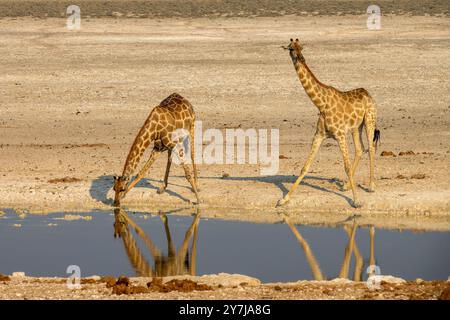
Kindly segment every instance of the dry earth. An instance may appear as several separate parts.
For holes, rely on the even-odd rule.
[[[343,90],[364,86],[378,102],[381,144],[377,153],[377,192],[372,194],[366,192],[368,169],[367,155],[363,157],[357,176],[363,208],[356,210],[349,206],[351,192],[341,192],[339,184],[345,174],[336,142],[326,140],[311,170],[286,209],[293,215],[302,213],[302,222],[337,222],[353,213],[391,226],[401,222],[412,228],[432,224],[438,229],[450,229],[449,127],[448,77],[449,73],[450,21],[444,17],[384,16],[381,31],[367,31],[364,16],[324,17],[289,17],[281,18],[153,19],[85,19],[79,32],[66,31],[63,19],[5,18],[0,20],[1,93],[0,118],[0,206],[27,209],[33,211],[78,210],[110,207],[112,174],[120,174],[128,150],[138,130],[151,109],[172,92],[179,92],[192,102],[204,129],[213,128],[276,128],[280,130],[280,169],[276,176],[261,176],[258,165],[199,165],[204,215],[239,218],[257,221],[278,221],[274,205],[295,180],[308,153],[317,117],[317,111],[301,87],[286,52],[280,48],[292,36],[300,37],[304,43],[307,62],[320,80]],[[194,198],[178,166],[173,167],[168,192],[162,195],[155,194],[164,173],[166,159],[162,156],[154,165],[147,180],[129,193],[123,204],[145,210],[169,210],[188,206]],[[392,151],[396,156],[381,156],[381,151]],[[399,156],[400,152],[410,150],[416,154]]]

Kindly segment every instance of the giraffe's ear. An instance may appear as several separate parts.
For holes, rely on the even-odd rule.
[[[290,42],[293,42],[293,39],[291,37]]]
[[[118,178],[118,177],[114,175],[113,178],[115,182]]]

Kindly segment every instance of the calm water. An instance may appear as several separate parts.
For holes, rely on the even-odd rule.
[[[435,232],[417,233],[406,230],[401,232],[388,230],[359,227],[352,222],[335,227],[291,226],[287,223],[273,224],[262,224],[206,219],[196,216],[178,216],[170,213],[164,217],[116,210],[116,212],[96,212],[72,214],[92,218],[91,220],[62,220],[64,213],[43,216],[29,215],[22,219],[17,214],[10,212],[0,216],[0,272],[6,274],[16,271],[23,271],[32,276],[68,276],[66,270],[69,265],[79,265],[82,276],[99,275],[154,275],[230,273],[239,273],[256,277],[266,282],[312,279],[320,274],[325,278],[334,278],[341,274],[346,277],[365,280],[368,265],[374,263],[379,266],[381,273],[409,279],[422,278],[428,280],[446,279],[450,274],[450,232]],[[353,232],[354,242],[349,241]],[[298,230],[297,237],[293,230]],[[345,261],[349,263],[346,270]]]

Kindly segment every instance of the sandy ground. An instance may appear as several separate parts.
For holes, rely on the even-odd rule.
[[[285,16],[268,18],[164,19],[83,19],[80,32],[66,31],[64,19],[4,18],[0,20],[0,60],[2,71],[0,77],[0,206],[33,211],[80,210],[110,207],[112,175],[120,174],[131,143],[151,109],[172,92],[178,92],[190,100],[204,129],[249,128],[280,129],[280,167],[277,175],[260,176],[260,165],[199,165],[203,215],[257,221],[275,222],[281,220],[274,206],[295,180],[308,153],[317,118],[317,110],[309,100],[299,82],[287,53],[280,48],[291,37],[299,37],[306,44],[304,54],[311,69],[321,81],[343,90],[365,87],[377,101],[382,141],[376,157],[377,189],[373,194],[364,191],[368,178],[368,156],[364,155],[356,177],[363,208],[354,210],[349,204],[351,192],[342,192],[339,185],[345,175],[338,147],[333,140],[326,140],[310,172],[285,210],[301,223],[333,223],[354,214],[362,215],[363,222],[381,226],[450,230],[450,158],[448,82],[449,73],[450,23],[447,17],[383,16],[381,31],[369,31],[366,27],[366,16],[302,17]],[[146,180],[129,193],[123,203],[126,207],[152,211],[191,207],[193,196],[179,166],[173,166],[168,191],[161,196],[156,193],[164,173],[166,159],[164,155],[156,161]],[[400,152],[410,150],[416,155],[398,156]],[[381,156],[381,151],[392,151],[396,156]]]
[[[336,279],[329,281],[301,281],[289,283],[262,283],[257,279],[239,275],[220,274],[218,275],[207,275],[200,277],[188,276],[168,277],[163,280],[164,285],[173,280],[192,281],[197,285],[208,286],[194,290],[188,290],[186,284],[181,283],[168,292],[162,292],[155,290],[147,292],[147,284],[154,280],[150,278],[129,278],[129,284],[124,287],[111,286],[107,277],[103,278],[95,277],[81,279],[81,287],[77,289],[69,289],[65,278],[55,278],[7,277],[7,281],[0,281],[0,299],[84,299],[147,299],[158,300],[162,299],[179,300],[206,300],[210,299],[219,300],[233,300],[237,299],[248,300],[274,300],[278,299],[289,300],[317,299],[338,300],[346,299],[373,300],[450,300],[450,281],[424,281],[420,279],[407,282],[397,278],[387,278],[383,280],[375,287],[370,287],[364,282],[355,282],[343,279]],[[118,279],[112,278],[112,284]]]

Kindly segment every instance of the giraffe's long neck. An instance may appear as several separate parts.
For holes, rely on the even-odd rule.
[[[305,61],[296,60],[292,62],[294,62],[294,66],[297,73],[300,81],[306,92],[312,101],[322,113],[327,103],[327,96],[328,86],[325,85],[318,80],[307,66]]]
[[[123,171],[122,176],[126,177],[130,177],[134,174],[142,156],[152,140],[154,138],[152,132],[153,131],[151,127],[152,123],[150,118],[152,114],[151,113],[136,137],[127,157],[124,167]]]

